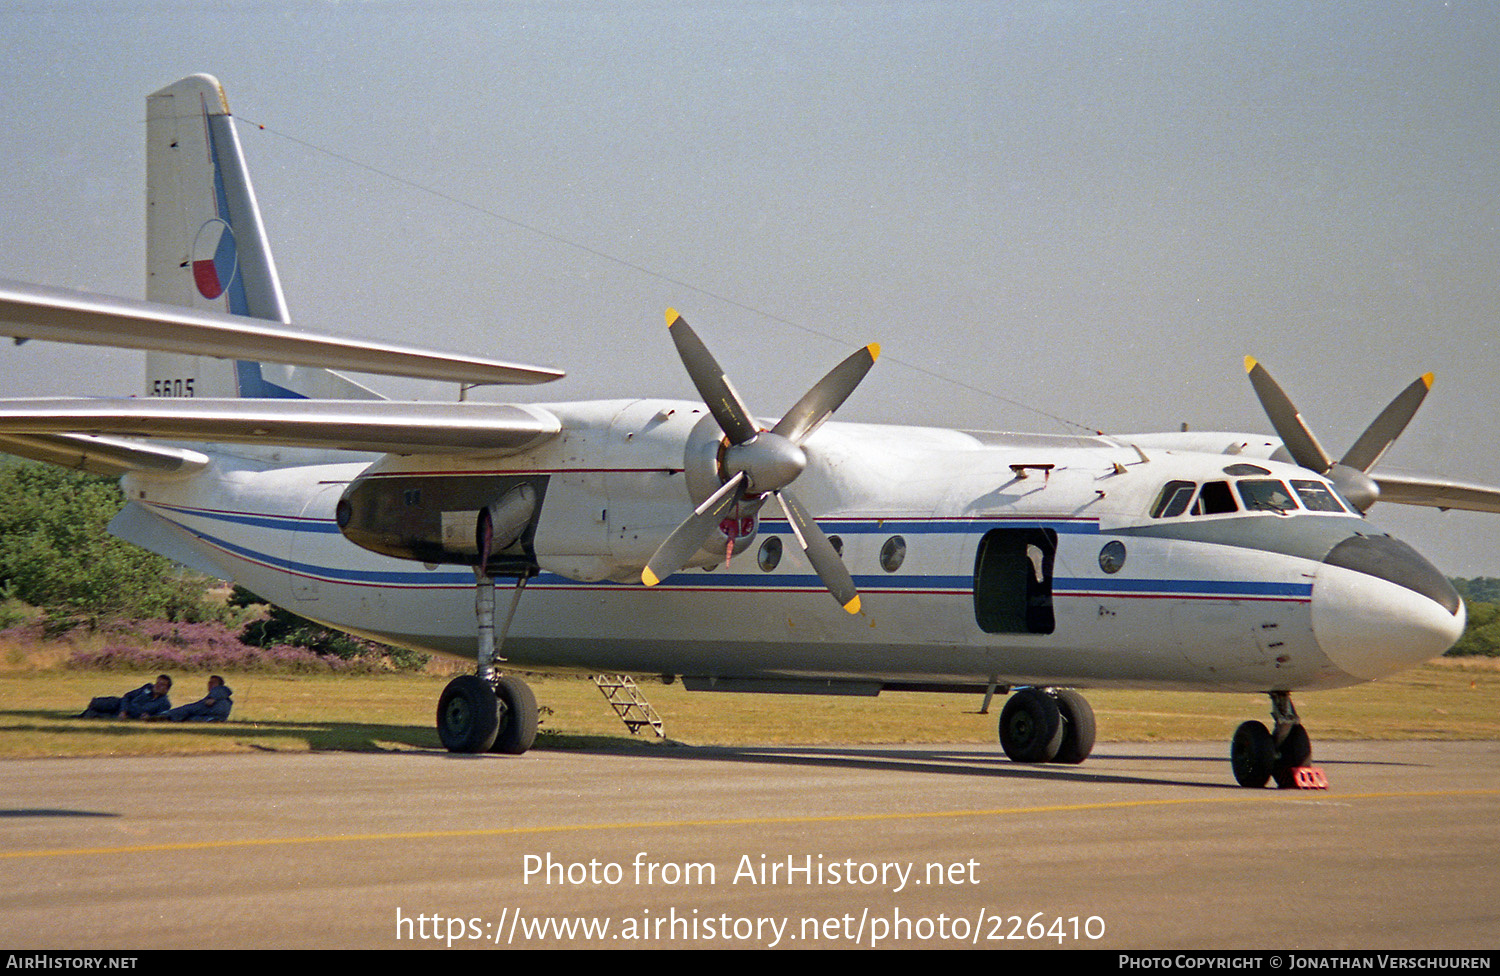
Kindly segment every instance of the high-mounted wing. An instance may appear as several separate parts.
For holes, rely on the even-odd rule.
[[[348,338],[315,335],[269,321],[9,281],[0,279],[0,335],[32,339],[258,361],[475,384],[534,384],[558,379],[565,374],[558,370]]]
[[[200,399],[158,398],[123,399],[70,399],[0,400],[0,442],[18,435],[118,435],[214,443],[253,443],[389,453],[479,453],[501,455],[522,452],[545,441],[561,431],[560,421],[547,410],[531,406],[470,402],[448,403],[379,401]]]
[[[1438,508],[1444,510],[1452,509],[1496,513],[1500,513],[1500,488],[1439,478],[1383,473],[1372,475],[1380,488],[1380,501]]]

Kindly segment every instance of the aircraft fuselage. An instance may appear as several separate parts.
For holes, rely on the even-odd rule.
[[[221,457],[205,472],[173,478],[131,474],[119,535],[240,583],[270,601],[351,632],[420,650],[474,656],[474,569],[463,565],[475,509],[523,483],[537,496],[528,531],[509,550],[532,573],[502,651],[510,666],[680,674],[694,687],[873,693],[883,687],[1098,686],[1262,691],[1336,687],[1380,677],[1441,653],[1463,631],[1463,609],[1430,565],[1350,511],[1315,511],[1292,502],[1283,509],[1151,516],[1167,484],[1236,483],[1225,469],[1264,471],[1255,481],[1322,482],[1304,469],[1258,458],[1131,447],[1119,440],[827,423],[807,441],[815,460],[798,480],[798,492],[836,543],[865,603],[857,616],[842,612],[797,549],[786,520],[762,511],[725,561],[729,537],[717,534],[685,569],[650,589],[639,583],[641,568],[684,513],[716,487],[713,457],[720,435],[700,403],[636,400],[545,405],[563,421],[564,434],[525,454],[491,458],[386,457],[313,467],[274,467]],[[448,547],[429,561],[372,554],[341,532],[336,507],[345,496],[371,499],[388,551],[421,552],[421,539]],[[1352,539],[1354,559],[1329,556]]]

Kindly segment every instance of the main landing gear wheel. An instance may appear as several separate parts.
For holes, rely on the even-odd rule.
[[[999,719],[999,737],[1003,750],[1012,761],[1024,763],[1045,763],[1053,761],[1061,749],[1064,733],[1063,722],[1058,700],[1040,688],[1025,688],[1013,694],[1006,704]]]
[[[455,678],[445,687],[437,707],[436,722],[441,742],[448,751],[458,753],[480,753],[488,751],[495,745],[500,726],[499,703],[495,690],[483,679],[476,675],[462,675]]]
[[[500,705],[500,720],[497,734],[490,751],[497,753],[517,755],[524,753],[534,744],[538,730],[538,709],[534,693],[525,682],[512,676],[502,676],[497,679],[496,695]]]
[[[1063,733],[1060,746],[1052,762],[1063,764],[1080,764],[1089,756],[1095,742],[1096,726],[1094,714],[1090,705],[1080,693],[1071,689],[1060,689],[1054,693],[1063,724]]]

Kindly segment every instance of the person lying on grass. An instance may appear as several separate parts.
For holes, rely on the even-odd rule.
[[[172,684],[170,676],[161,673],[154,682],[146,684],[121,696],[104,696],[93,698],[88,707],[78,717],[85,718],[106,717],[140,719],[148,719],[166,712],[172,708],[168,693]]]
[[[221,676],[213,675],[208,680],[208,694],[198,701],[180,706],[149,717],[153,720],[192,721],[202,721],[209,722],[226,720],[232,707],[231,690],[225,683]]]

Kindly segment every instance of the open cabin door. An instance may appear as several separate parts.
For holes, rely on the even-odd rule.
[[[976,620],[986,633],[1052,633],[1055,625],[1052,598],[1053,563],[1057,548],[1057,533],[1050,529],[1034,528],[992,529],[982,537],[977,551],[974,574],[974,597]]]

